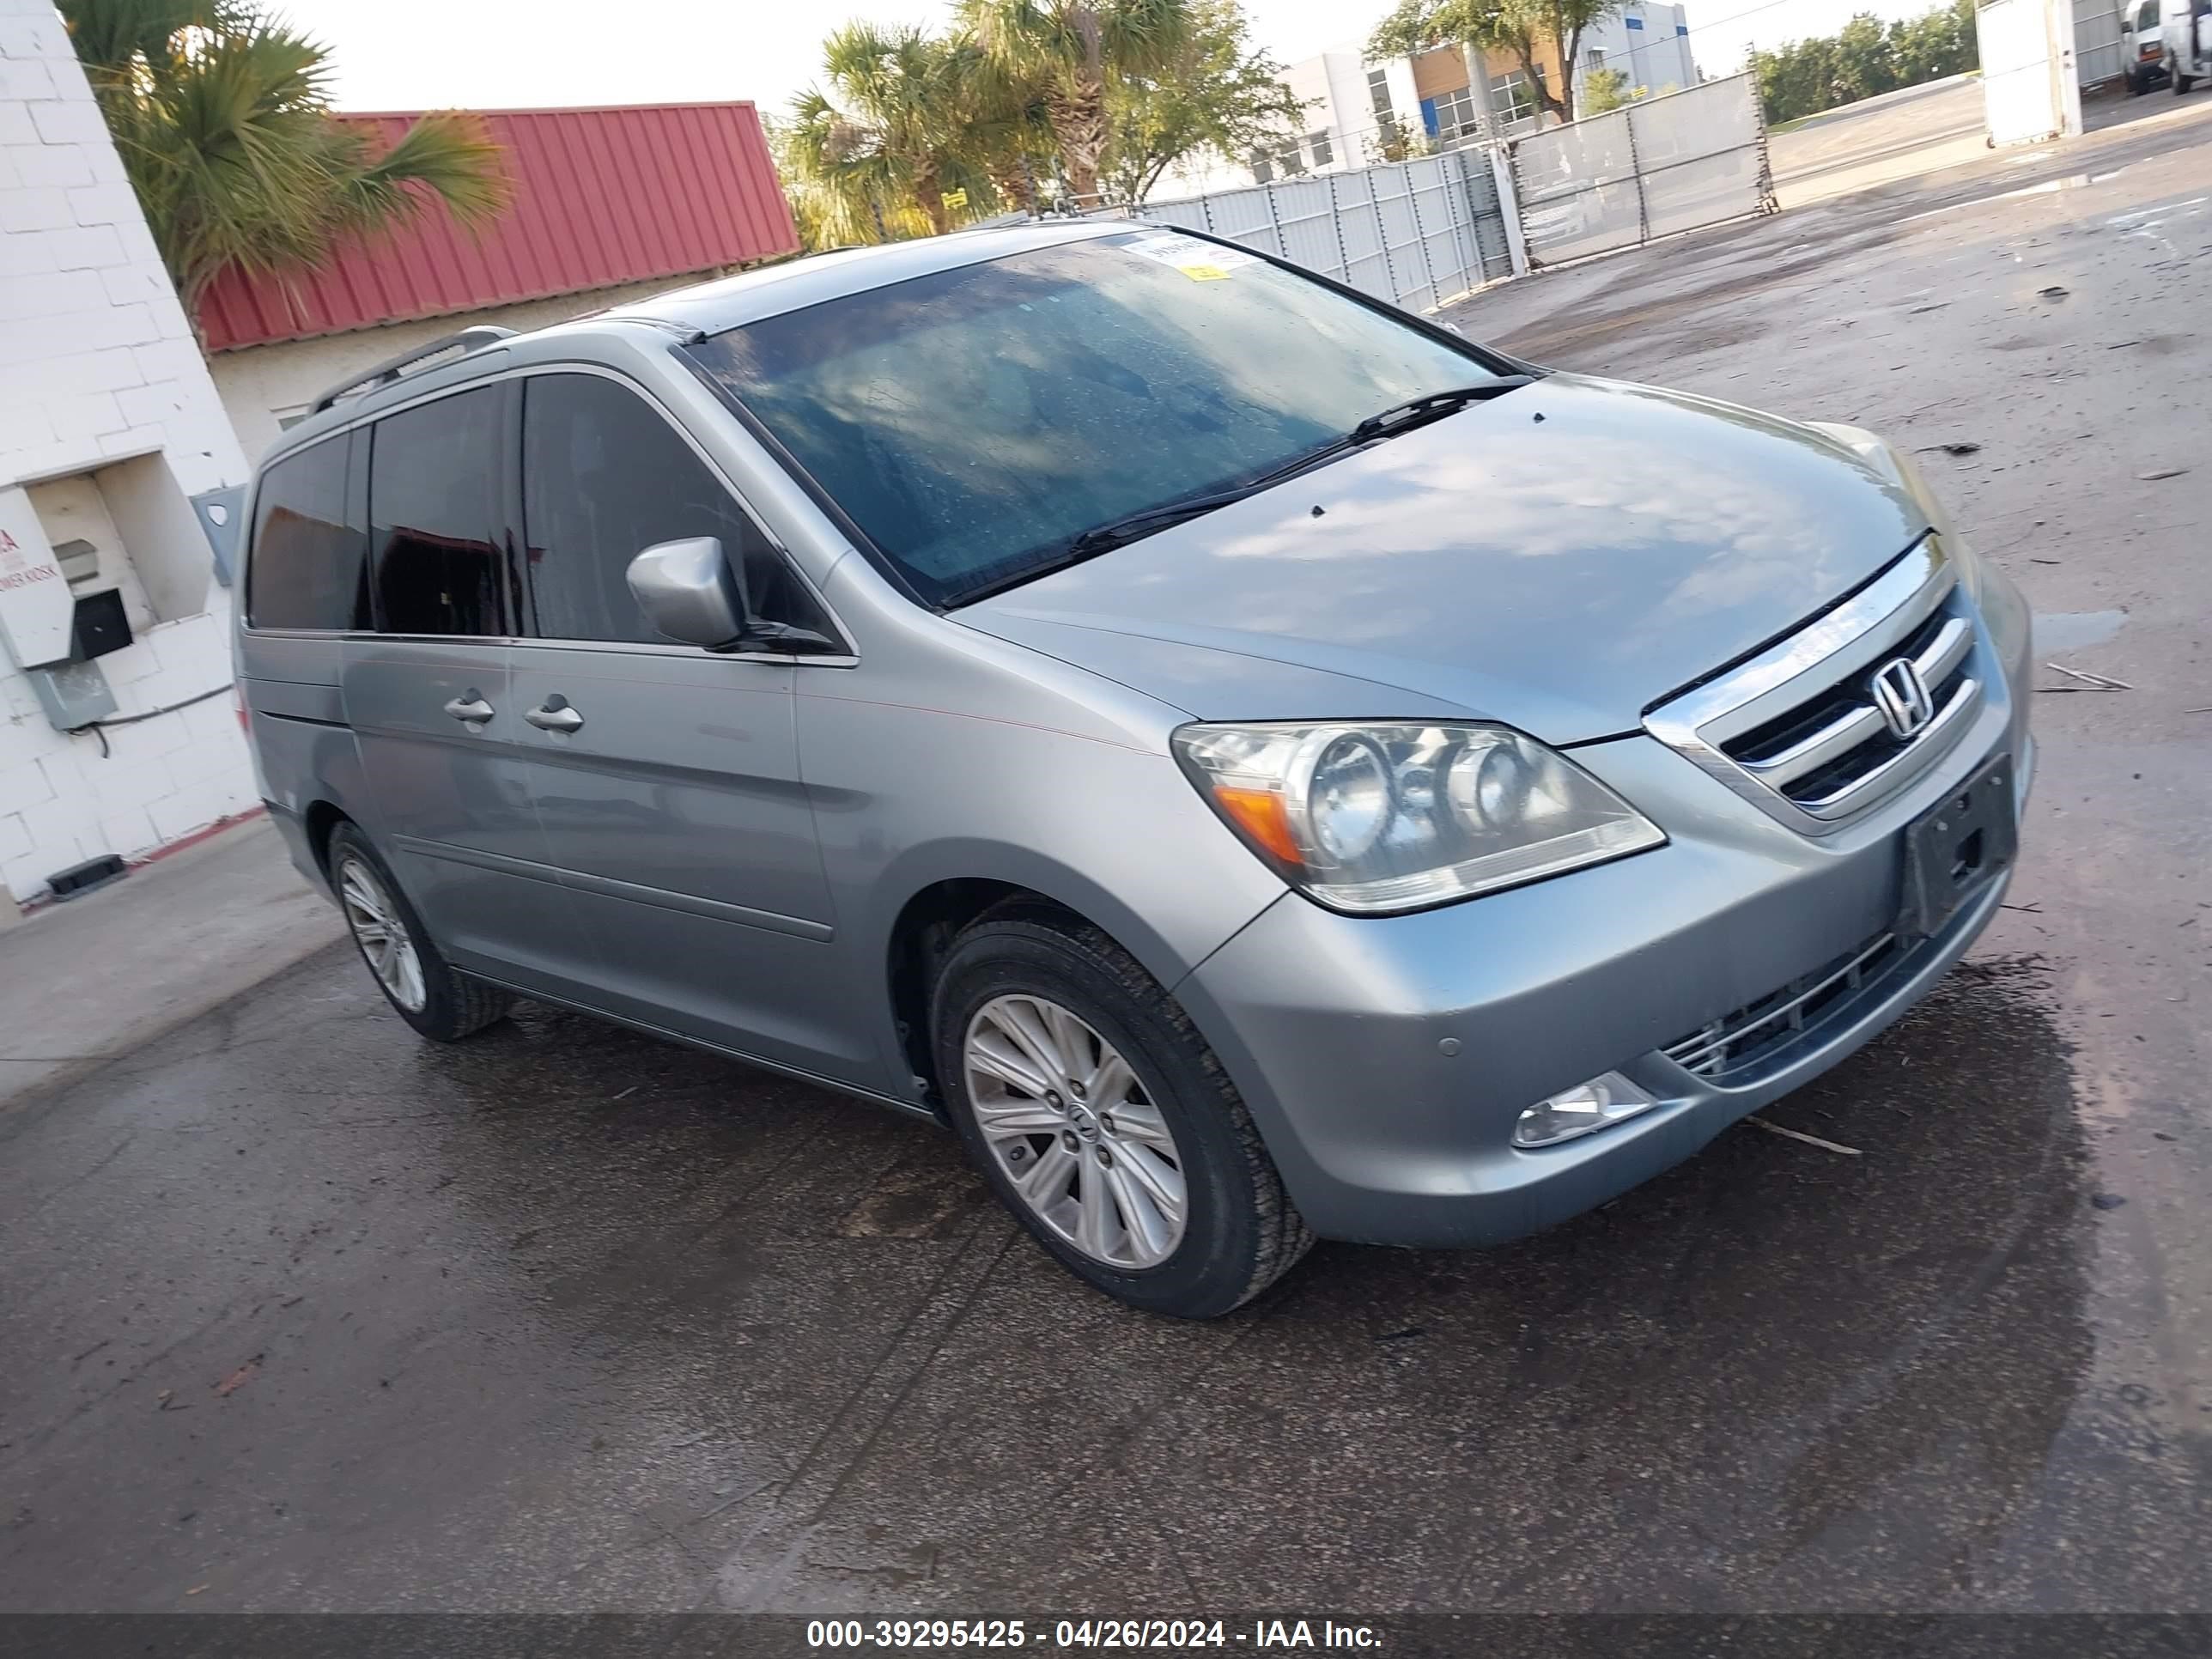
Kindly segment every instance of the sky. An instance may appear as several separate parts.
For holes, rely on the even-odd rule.
[[[356,111],[465,107],[485,109],[749,99],[776,113],[815,77],[822,36],[848,17],[940,25],[950,11],[944,0],[275,0],[274,9],[334,51],[338,106]],[[1708,76],[1729,73],[1741,65],[1748,46],[1832,32],[1857,9],[1901,16],[1926,9],[1933,0],[1686,0],[1695,57]],[[1359,40],[1390,8],[1390,0],[1244,0],[1256,40],[1287,64]]]

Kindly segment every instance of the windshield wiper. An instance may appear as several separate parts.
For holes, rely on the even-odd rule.
[[[1538,376],[1516,373],[1480,384],[1438,391],[1407,400],[1364,419],[1346,433],[1237,486],[1144,508],[1084,531],[1065,544],[1057,555],[961,595],[954,603],[963,605],[1054,572],[1185,520],[1224,507],[1310,471],[1352,449],[1407,431],[1468,405],[1532,384]]]
[[[1430,392],[1393,405],[1361,421],[1348,435],[1354,441],[1364,442],[1404,431],[1431,418],[1454,412],[1474,402],[1482,401],[1532,384],[1536,377],[1529,374],[1511,374],[1475,385]]]
[[[1072,562],[1117,547],[1190,518],[1200,516],[1246,498],[1284,479],[1272,475],[1230,489],[1189,497],[1138,511],[1080,532],[1066,544],[1060,562]],[[1294,470],[1301,471],[1320,457],[1302,457]]]
[[[1078,559],[1115,547],[1172,525],[1226,507],[1308,471],[1350,450],[1402,432],[1468,405],[1531,384],[1536,376],[1514,374],[1482,384],[1438,391],[1412,398],[1367,417],[1346,434],[1232,489],[1188,497],[1143,509],[1081,532],[1066,545],[1065,556]]]

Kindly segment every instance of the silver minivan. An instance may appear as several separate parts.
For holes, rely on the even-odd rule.
[[[427,1037],[462,1039],[524,998],[585,1010],[949,1123],[999,1197],[1070,1271],[1139,1308],[1207,1317],[1251,1298],[1320,1237],[1437,1247],[1499,1242],[1579,1212],[1664,1170],[1890,1024],[1971,945],[2001,902],[2030,769],[2023,600],[1954,531],[1907,457],[1870,434],[1524,364],[1298,269],[1212,240],[1117,221],[994,229],[806,258],[522,336],[476,329],[336,391],[279,441],[253,483],[237,662],[264,797],[301,868],[331,890],[385,995]]]

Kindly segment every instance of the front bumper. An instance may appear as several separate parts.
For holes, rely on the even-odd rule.
[[[1816,842],[1777,823],[1656,739],[1638,736],[1578,748],[1575,759],[1654,817],[1671,837],[1666,847],[1570,875],[1411,916],[1347,918],[1288,894],[1198,967],[1176,991],[1235,1079],[1303,1215],[1322,1237],[1419,1247],[1502,1243],[1591,1208],[1684,1159],[1739,1119],[1837,1063],[1902,1015],[1970,947],[2002,902],[2008,869],[1972,894],[1936,934],[1892,956],[1865,986],[1830,1000],[1798,1040],[1777,1047],[1770,1063],[1709,1080],[1662,1052],[1687,1035],[1857,951],[1897,921],[1906,824],[1999,754],[2013,757],[2016,795],[2024,801],[2033,763],[2025,714],[2028,619],[2018,593],[1988,571],[1980,642],[1993,693],[1951,754],[1863,820]],[[1617,1069],[1659,1097],[1661,1104],[1607,1129],[1552,1147],[1522,1151],[1510,1143],[1515,1120],[1534,1103]]]

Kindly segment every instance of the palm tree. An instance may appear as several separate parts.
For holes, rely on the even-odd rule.
[[[1068,191],[1079,203],[1097,198],[1099,167],[1110,137],[1106,94],[1109,79],[1157,70],[1172,59],[1190,31],[1188,0],[959,0],[958,15],[985,54],[1014,76],[1042,87]]]
[[[1040,176],[1048,178],[1057,156],[1057,139],[1051,120],[1047,83],[1038,76],[1017,72],[987,52],[970,36],[956,42],[956,73],[961,105],[969,118],[964,137],[968,157],[989,177],[1000,210],[1036,212],[1052,195],[1048,185],[1040,186]]]
[[[933,228],[866,131],[817,88],[794,99],[787,120],[769,124],[768,137],[805,246],[816,250],[930,234]]]
[[[217,274],[234,268],[249,275],[280,276],[319,264],[341,237],[389,232],[438,200],[465,226],[487,223],[503,210],[510,194],[497,147],[476,118],[449,112],[425,116],[381,155],[373,155],[362,133],[331,118],[326,49],[255,10],[250,0],[58,0],[160,252],[189,315]]]
[[[823,72],[834,97],[817,90],[803,95],[793,106],[796,128],[809,137],[810,161],[834,189],[865,193],[873,202],[910,198],[938,234],[950,228],[952,216],[943,198],[953,188],[979,193],[988,183],[973,161],[972,115],[963,94],[963,67],[958,46],[915,26],[883,27],[855,21],[836,31],[824,43]]]

